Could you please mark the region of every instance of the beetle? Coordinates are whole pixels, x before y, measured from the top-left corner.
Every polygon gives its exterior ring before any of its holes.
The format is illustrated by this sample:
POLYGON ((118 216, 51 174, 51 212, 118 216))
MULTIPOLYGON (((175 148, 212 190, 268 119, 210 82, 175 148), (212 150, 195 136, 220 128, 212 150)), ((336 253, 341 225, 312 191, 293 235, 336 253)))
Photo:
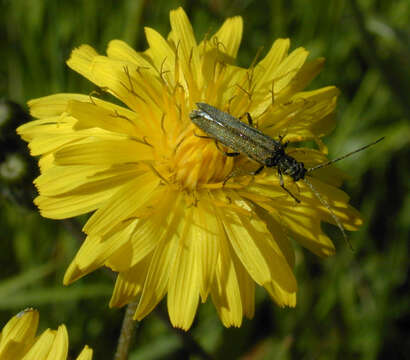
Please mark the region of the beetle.
POLYGON ((207 134, 211 138, 236 151, 234 152, 224 152, 228 156, 237 156, 242 153, 261 165, 253 174, 257 174, 261 172, 264 167, 276 167, 280 181, 280 186, 291 196, 298 202, 300 201, 285 187, 282 174, 289 175, 295 182, 304 178, 307 171, 303 163, 298 161, 294 158, 285 152, 288 142, 283 143, 281 138, 277 141, 255 128, 251 126, 253 122, 249 113, 246 114, 248 119, 249 125, 246 124, 228 113, 222 111, 206 103, 197 103, 199 110, 193 110, 190 114, 191 121, 207 134))
POLYGON ((280 185, 297 203, 301 202, 284 185, 283 175, 289 175, 295 182, 302 180, 307 184, 317 198, 327 209, 342 233, 347 242, 347 237, 340 220, 333 211, 328 203, 320 194, 306 177, 307 174, 317 169, 325 167, 365 149, 381 141, 384 137, 342 156, 337 158, 310 168, 306 168, 303 162, 299 161, 285 152, 289 142, 283 142, 283 137, 279 137, 279 141, 274 139, 252 126, 253 122, 250 114, 246 113, 248 121, 248 125, 232 115, 206 103, 198 102, 196 104, 198 108, 191 111, 190 116, 191 121, 204 132, 208 135, 198 137, 214 139, 216 146, 221 150, 218 145, 219 142, 235 151, 233 152, 224 152, 226 156, 236 156, 243 154, 260 164, 260 167, 251 174, 256 175, 261 172, 264 167, 274 167, 277 169, 280 185))

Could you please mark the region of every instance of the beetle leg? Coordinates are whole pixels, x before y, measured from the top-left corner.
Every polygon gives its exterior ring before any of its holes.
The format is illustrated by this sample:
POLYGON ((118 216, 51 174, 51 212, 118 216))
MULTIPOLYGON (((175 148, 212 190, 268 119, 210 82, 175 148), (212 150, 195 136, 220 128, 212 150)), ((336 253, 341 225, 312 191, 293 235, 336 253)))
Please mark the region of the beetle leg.
POLYGON ((253 175, 257 175, 263 170, 265 166, 263 165, 262 164, 259 168, 251 173, 253 175))
POLYGON ((230 179, 235 176, 233 172, 231 172, 223 181, 223 186, 225 186, 225 185, 229 179, 230 179))
POLYGON ((246 116, 247 117, 247 121, 250 126, 253 126, 253 120, 249 112, 247 112, 245 113, 238 118, 241 120, 246 116))
POLYGON ((214 138, 204 135, 199 135, 194 132, 194 136, 198 137, 199 138, 208 139, 212 139, 214 138))
POLYGON ((300 200, 298 199, 285 187, 283 178, 282 174, 280 170, 278 170, 278 174, 280 183, 280 185, 294 200, 298 203, 300 203, 300 200))
POLYGON ((216 146, 219 151, 222 152, 225 156, 232 157, 238 156, 241 154, 238 152, 226 152, 219 147, 219 145, 218 141, 214 139, 215 143, 216 146))
POLYGON ((251 127, 253 124, 253 120, 249 112, 246 113, 246 114, 248 122, 248 123, 251 127))

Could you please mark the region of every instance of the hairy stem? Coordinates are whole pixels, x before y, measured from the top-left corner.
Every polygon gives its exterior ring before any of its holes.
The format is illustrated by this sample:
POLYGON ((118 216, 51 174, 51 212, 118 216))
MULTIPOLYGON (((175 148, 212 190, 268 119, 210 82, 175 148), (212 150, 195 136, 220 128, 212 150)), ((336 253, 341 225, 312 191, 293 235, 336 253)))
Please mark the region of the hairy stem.
POLYGON ((139 323, 137 321, 133 320, 133 316, 135 312, 137 305, 137 300, 128 304, 125 312, 123 321, 121 331, 119 338, 116 352, 114 356, 114 360, 124 360, 128 359, 129 352, 132 338, 135 332, 136 328, 139 323))

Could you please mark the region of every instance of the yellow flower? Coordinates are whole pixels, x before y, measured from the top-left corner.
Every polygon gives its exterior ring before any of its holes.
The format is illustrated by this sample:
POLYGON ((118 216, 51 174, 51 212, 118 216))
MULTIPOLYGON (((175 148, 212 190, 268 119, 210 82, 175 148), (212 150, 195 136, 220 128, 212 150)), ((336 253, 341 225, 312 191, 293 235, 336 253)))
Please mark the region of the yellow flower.
MULTIPOLYGON (((180 8, 170 13, 171 31, 166 40, 153 29, 144 28, 149 48, 140 54, 121 41, 115 39, 109 43, 106 56, 99 55, 88 44, 72 51, 68 65, 98 86, 105 97, 112 95, 125 105, 117 105, 96 95, 59 94, 29 101, 31 114, 38 119, 19 127, 18 132, 29 144, 32 155, 39 156, 41 175, 34 181, 40 193, 35 202, 44 217, 60 219, 95 211, 83 229, 88 236, 67 271, 63 282, 67 284, 102 266, 110 267, 118 275, 110 306, 121 306, 138 298, 139 302, 134 318, 139 320, 148 315, 166 295, 169 315, 173 325, 187 330, 191 325, 200 299, 204 303, 210 294, 224 326, 240 326, 243 316, 253 317, 255 283, 264 287, 279 306, 295 306, 297 285, 293 273, 294 253, 289 236, 319 256, 334 254, 334 245, 321 229, 321 221, 334 222, 327 208, 319 202, 305 183, 293 184, 291 178, 285 177, 286 186, 302 201, 298 204, 280 187, 276 168, 266 169, 255 177, 248 174, 259 166, 244 156, 234 158, 225 156, 211 140, 198 137, 201 132, 190 120, 189 115, 198 102, 205 102, 239 117, 249 111, 259 129, 272 137, 285 136, 285 142, 315 141, 320 149, 294 148, 286 151, 309 167, 325 161, 326 148, 319 138, 331 132, 334 124, 332 115, 339 90, 331 86, 312 91, 302 91, 321 69, 324 59, 306 62, 308 52, 302 47, 289 53, 289 39, 278 39, 263 60, 247 69, 234 65, 242 35, 242 20, 239 16, 228 19, 214 36, 197 43, 185 12, 180 8), (230 174, 238 174, 225 183, 230 174)), ((310 179, 347 230, 355 230, 361 221, 357 212, 347 204, 348 196, 337 188, 342 183, 342 175, 329 167, 316 171, 310 179)))
MULTIPOLYGON (((11 359, 15 360, 24 359, 52 359, 54 360, 67 359, 68 347, 68 335, 65 325, 60 325, 57 330, 46 329, 40 336, 35 336, 37 330, 39 319, 39 314, 37 310, 31 309, 27 309, 22 311, 9 320, 9 321, 3 328, 1 332, 0 345, 0 360, 7 360, 11 359)), ((86 345, 76 360, 92 360, 92 350, 86 345)))

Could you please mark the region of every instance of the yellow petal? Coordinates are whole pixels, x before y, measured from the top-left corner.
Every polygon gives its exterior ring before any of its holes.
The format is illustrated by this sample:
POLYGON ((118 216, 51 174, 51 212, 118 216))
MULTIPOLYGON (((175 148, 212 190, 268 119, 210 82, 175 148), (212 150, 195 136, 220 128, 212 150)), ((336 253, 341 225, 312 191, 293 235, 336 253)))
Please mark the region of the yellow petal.
POLYGON ((237 281, 238 281, 244 317, 245 316, 249 318, 253 318, 255 309, 255 284, 254 280, 250 277, 248 272, 238 258, 231 252, 234 265, 237 276, 237 281))
MULTIPOLYGON (((233 248, 236 254, 255 282, 261 285, 269 283, 273 280, 277 282, 285 289, 292 291, 296 291, 296 281, 289 265, 282 254, 277 254, 278 248, 274 249, 272 245, 273 239, 264 222, 255 216, 250 218, 234 211, 228 211, 222 212, 219 210, 218 212, 233 248)), ((228 194, 237 206, 249 208, 249 204, 238 197, 235 193, 228 194)))
POLYGON ((24 360, 35 359, 58 360, 66 360, 68 351, 68 336, 67 331, 64 325, 60 325, 57 331, 55 331, 48 329, 41 334, 37 339, 35 343, 22 359, 24 360))
POLYGON ((72 100, 83 101, 85 102, 90 100, 88 95, 64 93, 60 93, 39 98, 28 101, 28 105, 30 109, 30 113, 33 117, 40 118, 57 116, 62 114, 66 109, 68 102, 72 100))
POLYGON ((134 231, 138 223, 138 219, 133 221, 123 222, 112 231, 112 234, 103 237, 101 236, 88 236, 77 253, 65 275, 64 279, 64 283, 67 284, 102 266, 112 254, 116 252, 124 243, 128 242, 134 231))
POLYGON ((254 73, 254 81, 258 89, 263 86, 263 84, 272 82, 273 74, 281 63, 287 56, 290 45, 290 39, 277 39, 273 44, 270 50, 263 60, 262 60, 255 66, 254 73))
POLYGON ((52 345, 55 339, 56 331, 49 329, 47 329, 37 338, 34 344, 25 355, 22 359, 24 360, 39 359, 46 359, 50 351, 52 345))
POLYGON ((107 54, 110 58, 127 62, 133 63, 136 67, 140 66, 145 67, 150 65, 147 60, 126 43, 124 41, 115 39, 110 41, 107 48, 107 54))
POLYGON ((280 219, 286 228, 288 228, 289 234, 303 246, 307 248, 318 256, 329 256, 335 254, 335 249, 331 240, 323 232, 320 225, 321 219, 317 217, 317 212, 311 208, 300 204, 292 210, 288 209, 285 211, 280 211, 280 219))
POLYGON ((39 168, 40 168, 40 172, 42 172, 46 171, 52 167, 55 166, 54 161, 54 154, 52 153, 48 154, 46 154, 41 156, 38 162, 39 168))
POLYGON ((41 195, 50 197, 57 196, 70 192, 72 194, 95 193, 103 192, 107 190, 121 185, 126 182, 131 178, 135 177, 141 174, 141 170, 132 165, 125 164, 125 165, 114 166, 110 167, 106 166, 81 165, 65 166, 52 166, 41 174, 34 182, 41 195))
POLYGON ((92 62, 94 58, 98 56, 98 54, 91 46, 87 45, 81 45, 80 47, 73 50, 68 61, 67 60, 67 65, 72 69, 91 81, 93 81, 93 76, 91 72, 92 68, 92 62))
POLYGON ((268 212, 257 208, 256 212, 261 219, 266 223, 266 225, 274 240, 273 245, 277 245, 281 249, 277 252, 284 254, 286 260, 291 268, 293 269, 295 265, 295 252, 291 242, 286 234, 286 230, 281 223, 271 216, 270 216, 268 212))
POLYGON ((122 222, 132 217, 141 206, 150 201, 151 197, 155 195, 154 192, 157 188, 159 183, 159 178, 154 175, 150 172, 149 172, 135 178, 127 184, 119 188, 113 197, 112 201, 108 202, 97 210, 87 222, 83 229, 83 231, 90 235, 101 235, 106 234, 122 222))
POLYGON ((140 219, 130 239, 107 260, 106 265, 114 271, 122 272, 134 266, 154 250, 158 243, 168 231, 168 225, 172 220, 172 213, 174 204, 172 202, 174 198, 173 192, 165 189, 160 189, 147 207, 156 208, 155 212, 146 218, 140 219))
POLYGON ((198 240, 193 237, 192 227, 193 207, 185 209, 184 219, 180 236, 176 239, 174 261, 171 263, 168 287, 167 303, 170 320, 173 326, 186 330, 192 325, 199 301, 199 262, 197 257, 202 255, 197 253, 193 242, 198 240))
POLYGON ((51 349, 46 359, 47 360, 66 360, 68 352, 68 334, 65 326, 64 325, 60 325, 55 336, 51 349))
MULTIPOLYGON (((202 79, 199 72, 195 70, 200 68, 200 62, 198 49, 193 30, 188 18, 183 9, 180 6, 178 9, 170 11, 170 22, 174 40, 176 41, 176 45, 178 48, 178 52, 181 56, 181 60, 182 68, 186 78, 192 75, 200 89, 202 83, 202 79)), ((189 81, 190 85, 194 86, 193 82, 189 81)))
POLYGON ((216 268, 215 280, 212 286, 211 293, 212 300, 218 312, 220 318, 224 326, 229 327, 231 326, 240 327, 242 323, 243 313, 244 311, 242 301, 240 286, 236 269, 231 255, 233 250, 230 248, 226 238, 220 238, 220 254, 216 268))
POLYGON ((72 128, 76 121, 74 118, 66 116, 56 116, 53 117, 32 121, 22 125, 17 128, 17 133, 26 141, 30 141, 36 137, 41 136, 45 133, 49 135, 52 134, 61 134, 68 133, 72 132, 72 128))
POLYGON ((105 265, 109 267, 114 271, 123 272, 135 265, 155 249, 159 240, 167 230, 165 225, 157 220, 161 218, 163 221, 167 217, 154 215, 156 218, 153 222, 152 219, 144 219, 140 220, 130 239, 108 259, 105 265))
MULTIPOLYGON (((109 109, 94 104, 89 102, 70 101, 67 108, 67 112, 77 120, 74 128, 77 130, 87 129, 96 127, 115 133, 127 134, 131 136, 136 136, 141 134, 136 132, 135 121, 135 115, 129 118, 119 113, 118 111, 120 107, 116 106, 109 109)), ((124 113, 125 109, 120 112, 124 113)), ((128 111, 129 114, 132 113, 128 111)))
POLYGON ((94 58, 91 67, 92 81, 99 86, 119 99, 131 109, 138 109, 145 104, 157 111, 158 105, 157 101, 162 98, 160 96, 162 88, 157 77, 153 77, 149 72, 144 73, 144 69, 135 68, 134 64, 118 60, 113 60, 107 57, 101 56, 94 58), (155 89, 154 95, 149 92, 147 86, 155 89))
POLYGON ((150 47, 150 57, 153 62, 155 67, 164 80, 167 80, 170 86, 174 86, 176 82, 174 69, 175 65, 175 50, 171 48, 170 44, 156 31, 148 27, 145 27, 145 33, 148 43, 150 47))
POLYGON ((83 349, 79 355, 76 359, 77 360, 92 360, 93 350, 86 345, 83 349))
POLYGON ((205 196, 199 200, 198 205, 194 210, 193 216, 192 233, 192 238, 194 242, 193 246, 196 248, 195 252, 199 254, 198 260, 199 262, 199 275, 200 291, 202 302, 205 302, 208 295, 211 289, 211 286, 214 280, 215 270, 219 252, 219 240, 221 236, 221 229, 215 216, 215 210, 211 204, 209 204, 210 199, 206 196, 205 196))
POLYGON ((1 331, 0 344, 0 359, 18 359, 29 349, 33 342, 37 330, 39 319, 39 315, 38 311, 30 308, 22 311, 12 318, 8 322, 1 331))
POLYGON ((284 307, 284 306, 295 307, 296 305, 296 291, 293 291, 295 292, 285 290, 279 286, 276 282, 273 282, 269 284, 265 284, 264 287, 272 298, 279 306, 284 307))
POLYGON ((104 188, 100 193, 94 192, 89 194, 80 192, 75 194, 64 195, 60 197, 50 197, 41 195, 35 198, 34 202, 38 207, 41 213, 41 215, 47 218, 60 219, 68 218, 80 215, 95 210, 104 204, 117 190, 116 188, 110 189, 106 189, 104 188))
POLYGON ((296 95, 284 106, 273 107, 259 119, 259 123, 265 133, 275 138, 286 128, 287 129, 286 140, 293 141, 315 140, 315 137, 323 136, 332 129, 334 123, 331 121, 327 123, 321 119, 330 120, 326 117, 334 111, 339 90, 334 87, 326 87, 317 90, 306 92, 300 92, 296 95))
MULTIPOLYGON (((116 117, 120 118, 128 122, 133 123, 136 127, 141 121, 141 114, 135 112, 123 106, 117 105, 107 101, 102 100, 97 97, 93 96, 89 99, 89 103, 94 104, 94 105, 109 111, 116 117)), ((81 129, 81 125, 77 121, 75 125, 75 129, 77 129, 77 125, 81 129)), ((98 119, 92 119, 91 121, 98 121, 98 119)), ((89 118, 88 123, 91 125, 89 118)))
POLYGON ((175 261, 175 254, 178 238, 178 233, 182 230, 183 220, 182 216, 185 205, 181 205, 181 196, 175 197, 175 209, 173 212, 173 218, 168 227, 168 231, 160 241, 152 256, 142 294, 134 317, 136 320, 140 320, 150 313, 159 302, 165 295, 168 289, 169 274, 169 270, 172 262, 175 261))
POLYGON ((118 274, 112 296, 110 300, 109 307, 120 307, 125 305, 135 300, 136 296, 142 291, 149 265, 151 260, 151 256, 147 256, 137 264, 125 271, 118 274))
MULTIPOLYGON (((348 206, 349 197, 345 192, 332 186, 326 184, 317 179, 312 177, 313 178, 308 178, 319 194, 328 204, 333 213, 337 216, 344 227, 349 230, 357 230, 358 228, 363 222, 359 212, 349 205, 348 206)), ((316 209, 318 214, 322 215, 324 221, 334 224, 336 224, 332 217, 328 208, 320 203, 315 194, 308 190, 309 189, 304 183, 301 188, 303 192, 304 201, 306 205, 316 209), (312 200, 307 199, 308 197, 312 200)))
POLYGON ((102 140, 117 140, 116 135, 100 129, 90 129, 76 132, 71 129, 66 129, 66 131, 60 131, 53 129, 46 131, 44 130, 41 135, 36 136, 29 144, 29 147, 33 156, 46 154, 53 151, 57 151, 65 145, 71 144, 78 145, 93 142, 97 139, 102 140))
POLYGON ((90 141, 66 146, 55 153, 55 162, 59 165, 108 165, 128 163, 136 163, 143 160, 149 160, 153 158, 151 147, 137 140, 122 138, 117 140, 98 140, 90 139, 90 141))
MULTIPOLYGON (((92 47, 83 44, 82 46, 72 51, 70 58, 67 62, 67 65, 106 91, 117 97, 131 108, 137 108, 140 101, 136 93, 133 88, 133 81, 130 71, 135 72, 135 66, 131 61, 130 63, 98 55, 92 47)), ((146 97, 143 101, 147 101, 146 97)), ((140 94, 145 94, 145 91, 140 94)))
POLYGON ((295 77, 303 65, 309 53, 305 49, 300 47, 295 50, 285 58, 275 70, 272 75, 272 80, 274 80, 274 91, 279 92, 288 85, 291 80, 295 77))
POLYGON ((210 40, 211 44, 214 43, 221 44, 221 47, 219 47, 219 50, 224 52, 235 60, 241 42, 243 29, 243 21, 241 16, 237 16, 230 18, 226 19, 221 27, 216 34, 212 36, 210 40))
POLYGON ((300 91, 304 90, 307 85, 317 76, 323 67, 325 60, 324 58, 318 58, 303 64, 303 65, 299 70, 293 80, 289 83, 287 87, 283 89, 280 93, 275 96, 275 102, 277 101, 281 103, 285 101, 290 97, 300 91))
MULTIPOLYGON (((272 79, 270 83, 264 82, 265 73, 262 66, 259 70, 259 76, 262 76, 261 81, 255 81, 254 96, 253 95, 254 100, 249 110, 255 118, 265 111, 271 106, 277 106, 285 107, 292 101, 292 97, 300 91, 302 91, 321 70, 324 63, 324 58, 319 58, 304 64, 297 72, 294 78, 279 92, 272 93, 272 88, 276 79, 272 79)), ((332 120, 329 125, 327 126, 332 126, 332 120)), ((260 118, 257 123, 261 123, 260 118)))
POLYGON ((102 244, 101 237, 95 236, 87 236, 83 243, 72 262, 71 262, 64 275, 63 284, 68 285, 73 282, 79 279, 88 273, 92 271, 97 269, 101 264, 101 262, 93 262, 101 253, 96 254, 94 250, 102 248, 102 244), (77 259, 83 260, 84 262, 88 260, 88 267, 86 263, 81 264, 77 259))

